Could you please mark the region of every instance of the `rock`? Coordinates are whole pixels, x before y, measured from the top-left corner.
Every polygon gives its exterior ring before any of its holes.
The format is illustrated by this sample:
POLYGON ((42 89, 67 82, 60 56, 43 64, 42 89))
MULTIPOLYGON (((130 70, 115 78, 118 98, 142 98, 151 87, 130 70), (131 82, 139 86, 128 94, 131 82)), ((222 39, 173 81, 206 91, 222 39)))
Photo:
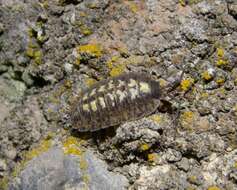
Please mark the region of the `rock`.
POLYGON ((116 174, 107 170, 107 166, 104 162, 99 159, 91 152, 87 151, 80 156, 70 155, 65 155, 62 149, 58 147, 53 147, 38 157, 29 162, 27 165, 17 178, 10 184, 9 189, 16 190, 48 190, 71 189, 83 189, 100 190, 104 189, 117 190, 124 189, 128 186, 128 182, 126 178, 120 174, 116 174))

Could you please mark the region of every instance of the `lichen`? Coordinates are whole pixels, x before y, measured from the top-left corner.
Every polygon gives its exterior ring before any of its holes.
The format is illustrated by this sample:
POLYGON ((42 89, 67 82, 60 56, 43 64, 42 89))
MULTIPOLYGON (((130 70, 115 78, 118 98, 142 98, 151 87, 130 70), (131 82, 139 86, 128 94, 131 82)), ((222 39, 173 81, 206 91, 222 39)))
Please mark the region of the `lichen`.
POLYGON ((147 155, 148 162, 150 162, 150 164, 156 164, 158 161, 159 157, 158 153, 151 153, 147 155))
POLYGON ((18 176, 18 175, 23 169, 29 161, 38 156, 44 152, 48 151, 52 144, 51 136, 48 136, 48 137, 40 142, 39 145, 29 151, 24 153, 22 161, 17 164, 14 169, 12 173, 13 178, 14 177, 18 176))
POLYGON ((219 187, 215 186, 212 186, 208 187, 208 190, 221 190, 219 187))
POLYGON ((138 6, 135 2, 129 1, 125 1, 131 11, 134 13, 138 12, 138 6))
POLYGON ((234 164, 234 168, 236 168, 237 170, 237 160, 234 164))
POLYGON ((188 91, 194 83, 194 79, 192 78, 189 78, 182 80, 180 86, 183 91, 188 91))
POLYGON ((202 78, 207 81, 211 80, 213 77, 208 71, 204 71, 202 74, 202 78))
POLYGON ((140 146, 140 150, 143 151, 149 150, 150 146, 149 144, 145 143, 140 146))
POLYGON ((198 176, 192 175, 188 177, 188 181, 191 183, 195 184, 197 181, 197 177, 198 176))
POLYGON ((132 55, 130 57, 126 58, 125 58, 118 56, 114 56, 109 60, 107 62, 107 67, 109 68, 110 72, 110 76, 112 76, 112 77, 121 75, 125 70, 127 66, 128 65, 132 64, 133 65, 139 65, 144 63, 144 56, 140 56, 132 55))
POLYGON ((224 78, 217 78, 216 81, 217 84, 221 86, 222 85, 224 84, 225 80, 224 78))
POLYGON ((80 147, 81 142, 77 139, 78 138, 72 137, 71 136, 67 138, 63 143, 63 148, 64 154, 70 154, 79 156, 82 155, 82 149, 80 147))
POLYGON ((153 114, 155 115, 150 116, 150 119, 155 122, 159 124, 162 122, 163 118, 162 119, 161 115, 157 114, 153 114))
POLYGON ((8 189, 9 178, 5 176, 2 178, 0 178, 0 189, 4 190, 8 189))
POLYGON ((220 67, 223 66, 224 66, 228 64, 228 62, 225 58, 224 55, 225 57, 225 52, 223 48, 217 48, 216 55, 217 53, 217 58, 216 65, 220 67))
POLYGON ((124 74, 124 72, 126 68, 126 66, 121 64, 119 64, 115 66, 111 69, 110 74, 110 76, 114 77, 117 76, 121 75, 123 72, 124 74))
POLYGON ((196 117, 195 113, 191 111, 186 111, 182 113, 180 117, 180 121, 182 126, 184 129, 188 129, 191 130, 194 122, 195 121, 195 117, 196 117))
POLYGON ((86 81, 85 81, 87 86, 90 87, 96 83, 96 80, 91 78, 87 78, 86 81))
POLYGON ((80 54, 82 53, 86 53, 92 56, 93 57, 97 57, 97 58, 102 56, 102 49, 100 45, 98 44, 85 44, 87 45, 82 45, 77 48, 77 52, 80 54))
POLYGON ((85 35, 86 36, 92 34, 92 30, 84 25, 83 25, 79 27, 81 28, 80 29, 81 33, 85 35))

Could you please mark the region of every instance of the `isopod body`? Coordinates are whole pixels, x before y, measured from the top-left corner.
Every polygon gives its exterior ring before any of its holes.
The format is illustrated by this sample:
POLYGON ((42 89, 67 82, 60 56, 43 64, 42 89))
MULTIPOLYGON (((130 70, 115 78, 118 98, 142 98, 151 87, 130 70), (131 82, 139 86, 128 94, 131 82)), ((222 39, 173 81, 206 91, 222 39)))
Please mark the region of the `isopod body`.
POLYGON ((75 104, 71 112, 71 119, 73 128, 77 129, 77 130, 82 132, 87 131, 94 131, 124 123, 124 122, 133 120, 141 118, 150 114, 156 110, 159 104, 159 99, 161 95, 161 91, 159 82, 152 79, 148 74, 140 73, 127 73, 119 76, 100 81, 84 92, 83 92, 81 97, 75 104))

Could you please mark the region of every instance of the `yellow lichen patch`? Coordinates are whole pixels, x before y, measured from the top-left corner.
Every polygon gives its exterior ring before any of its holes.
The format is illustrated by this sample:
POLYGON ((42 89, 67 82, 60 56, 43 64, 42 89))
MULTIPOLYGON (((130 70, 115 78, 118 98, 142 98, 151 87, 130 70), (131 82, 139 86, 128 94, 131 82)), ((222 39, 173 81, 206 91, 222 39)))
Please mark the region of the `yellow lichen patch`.
POLYGON ((111 69, 110 74, 110 76, 114 77, 117 76, 121 75, 125 70, 126 68, 126 66, 122 64, 119 64, 115 66, 111 69))
POLYGON ((5 176, 2 178, 0 178, 0 189, 4 190, 8 189, 9 178, 5 176))
POLYGON ((237 113, 237 102, 233 107, 233 111, 237 113))
POLYGON ((159 81, 161 87, 163 87, 167 86, 168 82, 163 79, 159 79, 158 81, 159 81))
POLYGON ((145 143, 140 146, 140 150, 143 151, 149 150, 150 146, 149 144, 145 143))
POLYGON ((137 4, 135 2, 131 1, 125 1, 125 2, 128 6, 130 10, 134 13, 136 13, 137 12, 139 8, 137 4))
POLYGON ((207 81, 211 80, 213 77, 208 71, 204 71, 202 74, 202 78, 207 81))
POLYGON ((222 48, 217 48, 217 56, 221 58, 224 56, 224 49, 222 48))
POLYGON ((50 137, 49 135, 46 139, 41 141, 38 146, 37 146, 29 151, 24 153, 23 155, 23 159, 20 163, 16 165, 12 173, 13 178, 14 177, 18 176, 18 175, 29 161, 43 153, 49 150, 49 149, 52 145, 51 135, 50 137))
POLYGON ((191 111, 185 111, 185 113, 184 111, 180 117, 181 124, 183 128, 188 129, 192 129, 195 119, 195 113, 191 111))
POLYGON ((237 170, 237 160, 234 164, 234 166, 237 170))
POLYGON ((202 92, 204 93, 201 93, 201 98, 206 98, 210 95, 206 92, 202 92))
POLYGON ((52 144, 52 143, 51 139, 47 139, 45 140, 44 140, 35 148, 25 154, 25 159, 29 161, 30 160, 38 156, 44 152, 48 151, 52 144))
POLYGON ((154 163, 153 164, 158 162, 159 156, 157 153, 151 153, 147 155, 148 160, 150 163, 154 163))
POLYGON ((149 118, 158 124, 160 124, 163 120, 164 119, 160 116, 162 115, 156 114, 153 115, 149 117, 149 118))
POLYGON ((87 35, 93 34, 92 33, 91 29, 83 25, 81 27, 80 25, 80 30, 82 34, 87 35))
POLYGON ((118 56, 114 56, 108 61, 107 62, 107 66, 110 70, 110 76, 117 76, 121 74, 125 71, 127 65, 131 65, 129 64, 135 65, 139 65, 144 64, 145 60, 144 56, 140 56, 132 55, 130 57, 126 58, 127 59, 118 56))
POLYGON ((81 53, 86 53, 94 57, 98 57, 102 56, 102 49, 100 45, 98 44, 88 44, 86 45, 82 45, 77 48, 77 52, 80 54, 81 53))
POLYGON ((223 85, 225 81, 225 79, 223 78, 217 78, 216 83, 219 85, 223 85))
POLYGON ((193 175, 188 177, 188 181, 192 183, 196 183, 197 181, 197 176, 193 175))
POLYGON ((219 66, 224 66, 228 64, 228 62, 224 57, 224 55, 225 53, 223 48, 217 48, 216 54, 217 52, 217 58, 216 65, 219 66))
POLYGON ((189 90, 194 83, 194 79, 190 78, 188 78, 183 80, 182 79, 180 86, 183 91, 185 91, 189 90))
POLYGON ((82 150, 80 148, 80 142, 77 138, 73 137, 68 137, 63 143, 63 148, 64 154, 69 154, 76 155, 78 156, 82 154, 82 150))
POLYGON ((179 2, 181 6, 185 6, 186 4, 185 0, 179 0, 179 2))
POLYGON ((90 87, 97 82, 96 81, 96 80, 91 78, 87 78, 86 81, 85 81, 87 86, 90 87))
POLYGON ((215 186, 212 186, 208 187, 208 190, 221 190, 219 187, 215 186))
POLYGON ((35 48, 28 47, 26 51, 26 55, 31 58, 33 59, 36 64, 41 64, 42 62, 42 52, 39 50, 33 49, 35 48))
POLYGON ((227 61, 223 59, 218 59, 216 64, 218 65, 216 66, 223 66, 228 64, 228 61, 227 61))

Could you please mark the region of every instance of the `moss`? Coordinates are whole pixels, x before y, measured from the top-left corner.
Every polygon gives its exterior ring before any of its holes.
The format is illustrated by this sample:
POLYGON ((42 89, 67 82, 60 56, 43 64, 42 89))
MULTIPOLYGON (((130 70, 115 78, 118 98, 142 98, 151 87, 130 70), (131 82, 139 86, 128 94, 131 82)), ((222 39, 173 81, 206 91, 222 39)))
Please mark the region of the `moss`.
POLYGON ((74 137, 69 137, 64 141, 63 146, 64 154, 68 154, 77 155, 77 156, 82 155, 82 152, 80 148, 80 143, 78 139, 74 137))
POLYGON ((100 45, 98 44, 88 44, 86 45, 82 45, 77 48, 77 50, 79 54, 82 53, 86 53, 94 57, 101 57, 102 55, 102 49, 100 45))
POLYGON ((0 178, 0 189, 4 190, 8 189, 9 178, 5 176, 2 178, 0 178))
POLYGON ((219 187, 215 186, 210 186, 210 188, 209 186, 207 190, 221 190, 219 187))
POLYGON ((149 150, 150 146, 149 144, 145 143, 140 146, 140 150, 143 151, 149 150))
POLYGON ((96 80, 91 78, 87 78, 86 80, 86 84, 89 88, 90 87, 97 82, 96 81, 96 80))
POLYGON ((183 91, 188 91, 194 83, 194 79, 190 78, 189 78, 182 80, 180 86, 183 91))

